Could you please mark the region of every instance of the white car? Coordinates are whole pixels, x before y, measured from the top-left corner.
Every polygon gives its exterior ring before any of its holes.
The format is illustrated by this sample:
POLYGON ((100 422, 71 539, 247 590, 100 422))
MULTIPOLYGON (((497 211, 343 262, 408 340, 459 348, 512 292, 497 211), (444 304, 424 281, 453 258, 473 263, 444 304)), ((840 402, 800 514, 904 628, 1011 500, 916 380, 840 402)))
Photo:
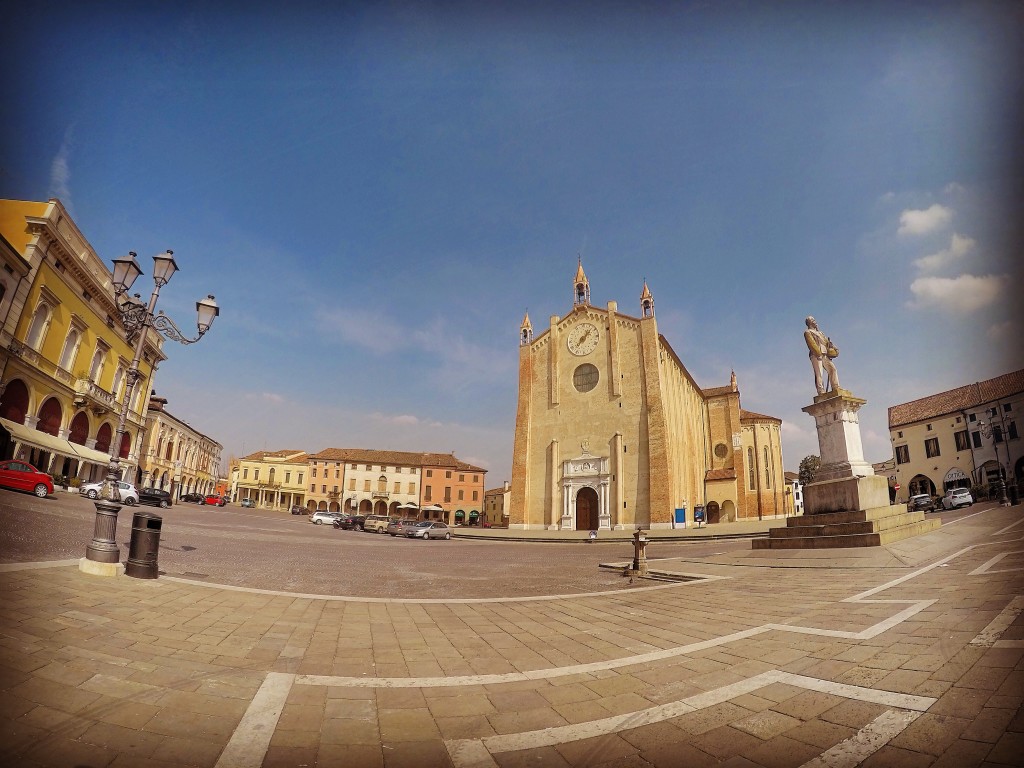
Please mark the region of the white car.
POLYGON ((339 513, 323 511, 319 511, 312 514, 309 518, 310 522, 320 526, 325 523, 333 524, 334 520, 340 518, 341 514, 339 513))
POLYGON ((955 509, 964 506, 970 507, 975 502, 969 491, 965 488, 950 488, 944 495, 941 500, 942 507, 946 510, 955 509))
MULTIPOLYGON (((119 481, 117 486, 121 501, 128 506, 136 505, 139 501, 139 495, 137 490, 133 484, 119 481)), ((99 498, 102 491, 102 482, 83 484, 80 488, 80 495, 86 496, 90 499, 95 499, 99 498)))

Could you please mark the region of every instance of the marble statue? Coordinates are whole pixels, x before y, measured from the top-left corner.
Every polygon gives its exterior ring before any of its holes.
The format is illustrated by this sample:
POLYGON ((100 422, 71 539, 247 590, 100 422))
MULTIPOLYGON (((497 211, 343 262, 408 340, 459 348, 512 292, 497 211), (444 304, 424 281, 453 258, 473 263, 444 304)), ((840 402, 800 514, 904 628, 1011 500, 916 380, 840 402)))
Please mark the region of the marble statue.
POLYGON ((838 348, 833 345, 831 341, 818 327, 816 321, 811 315, 805 319, 807 330, 803 333, 809 352, 809 357, 814 375, 816 389, 819 396, 827 391, 835 391, 840 388, 836 367, 833 361, 839 354, 838 348), (827 376, 827 382, 823 383, 823 374, 827 376))

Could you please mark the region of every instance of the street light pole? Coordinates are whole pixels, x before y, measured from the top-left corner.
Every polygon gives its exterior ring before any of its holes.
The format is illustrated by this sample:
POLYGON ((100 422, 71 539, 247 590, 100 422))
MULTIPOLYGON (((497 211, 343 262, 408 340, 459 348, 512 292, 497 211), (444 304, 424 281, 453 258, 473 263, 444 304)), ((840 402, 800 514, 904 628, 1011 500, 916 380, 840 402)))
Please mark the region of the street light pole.
POLYGON ((116 540, 116 528, 118 515, 121 508, 118 484, 120 477, 120 455, 129 409, 135 388, 142 376, 139 368, 150 328, 155 327, 157 331, 184 344, 191 344, 203 337, 219 314, 219 309, 212 295, 197 304, 199 335, 194 339, 187 339, 166 315, 154 313, 161 289, 178 269, 171 250, 154 257, 154 287, 147 305, 143 305, 137 296, 127 296, 128 291, 142 272, 135 260, 135 252, 114 261, 113 279, 115 297, 128 340, 135 340, 133 359, 126 375, 125 389, 109 460, 108 471, 101 490, 100 497, 95 503, 96 511, 93 539, 87 547, 85 560, 81 562, 80 569, 95 573, 108 573, 109 569, 91 566, 87 563, 118 564, 120 555, 116 540))
MULTIPOLYGON (((1010 502, 1007 495, 1006 478, 1006 474, 998 455, 998 444, 995 440, 995 435, 993 427, 991 423, 980 421, 979 426, 981 433, 988 439, 993 439, 993 447, 996 463, 999 468, 999 480, 1000 506, 1010 506, 1010 502)), ((1000 435, 1002 442, 1006 443, 1007 437, 1005 430, 1005 423, 1001 423, 1000 430, 1000 435)), ((1009 448, 1007 444, 1006 448, 1009 461, 1009 448)), ((999 413, 1001 422, 1003 417, 999 413)))

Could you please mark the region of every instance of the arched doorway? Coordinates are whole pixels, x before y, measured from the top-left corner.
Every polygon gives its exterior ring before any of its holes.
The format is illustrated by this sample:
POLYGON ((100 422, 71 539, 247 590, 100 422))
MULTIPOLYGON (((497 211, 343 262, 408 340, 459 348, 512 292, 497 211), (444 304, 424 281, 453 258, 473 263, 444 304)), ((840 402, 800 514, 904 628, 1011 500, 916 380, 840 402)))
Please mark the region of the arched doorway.
POLYGON ((55 398, 51 396, 43 405, 39 412, 39 419, 36 428, 41 432, 54 436, 58 435, 62 418, 62 408, 59 401, 55 398))
POLYGON ((362 499, 359 503, 358 509, 360 514, 372 514, 372 505, 370 499, 362 499))
POLYGON ((706 506, 706 524, 716 524, 720 522, 721 514, 720 505, 716 501, 711 501, 706 506))
POLYGON ((88 416, 83 412, 79 412, 74 417, 70 425, 68 440, 73 443, 80 445, 84 445, 88 436, 89 428, 88 416))
POLYGON ((599 502, 597 493, 593 488, 584 487, 577 493, 576 502, 576 530, 597 530, 599 526, 599 502))
POLYGON ((95 450, 101 453, 109 453, 112 434, 112 429, 109 423, 104 423, 98 430, 96 439, 95 450))
POLYGON ((374 514, 383 516, 387 516, 387 505, 383 500, 378 500, 374 506, 374 514))
POLYGON ((24 424, 29 404, 29 395, 26 385, 18 378, 8 383, 0 399, 0 417, 7 419, 18 424, 24 424))
POLYGON ((937 495, 936 488, 931 479, 924 475, 918 474, 912 478, 908 485, 908 498, 913 495, 926 494, 933 496, 937 495))

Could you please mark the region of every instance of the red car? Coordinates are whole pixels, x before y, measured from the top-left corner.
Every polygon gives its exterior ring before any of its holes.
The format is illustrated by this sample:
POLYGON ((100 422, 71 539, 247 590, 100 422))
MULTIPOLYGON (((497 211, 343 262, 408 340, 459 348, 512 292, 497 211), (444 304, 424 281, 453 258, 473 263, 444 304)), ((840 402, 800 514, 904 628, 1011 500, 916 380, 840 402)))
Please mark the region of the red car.
POLYGON ((38 470, 33 466, 24 462, 16 460, 8 460, 0 462, 0 486, 13 489, 29 491, 42 498, 54 493, 52 478, 48 475, 38 470))
POLYGON ((205 497, 204 502, 206 505, 225 506, 227 502, 226 499, 216 495, 217 494, 210 494, 205 497))

